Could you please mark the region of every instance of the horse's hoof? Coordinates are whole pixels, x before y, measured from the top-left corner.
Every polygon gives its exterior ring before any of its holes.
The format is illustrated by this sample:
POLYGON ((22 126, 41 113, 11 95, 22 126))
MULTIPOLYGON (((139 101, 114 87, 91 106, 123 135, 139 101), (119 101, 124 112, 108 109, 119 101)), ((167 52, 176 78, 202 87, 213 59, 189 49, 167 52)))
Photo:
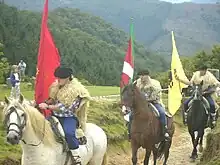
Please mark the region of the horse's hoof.
POLYGON ((195 159, 194 158, 190 158, 190 162, 195 162, 195 159))
POLYGON ((195 161, 198 157, 197 153, 196 155, 192 155, 190 156, 191 162, 195 162, 195 161))

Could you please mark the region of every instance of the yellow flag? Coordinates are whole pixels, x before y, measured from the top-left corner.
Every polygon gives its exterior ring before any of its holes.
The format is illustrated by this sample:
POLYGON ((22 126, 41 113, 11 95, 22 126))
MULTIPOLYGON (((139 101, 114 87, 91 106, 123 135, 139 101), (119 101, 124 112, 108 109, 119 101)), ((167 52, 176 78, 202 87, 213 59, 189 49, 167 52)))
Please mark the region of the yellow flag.
POLYGON ((181 94, 182 88, 184 88, 188 86, 176 80, 174 73, 176 72, 180 79, 184 80, 188 80, 184 72, 179 56, 176 46, 174 36, 173 30, 172 33, 172 45, 173 49, 172 54, 171 69, 170 76, 170 80, 168 94, 168 108, 169 112, 173 115, 177 112, 181 105, 182 96, 181 94))

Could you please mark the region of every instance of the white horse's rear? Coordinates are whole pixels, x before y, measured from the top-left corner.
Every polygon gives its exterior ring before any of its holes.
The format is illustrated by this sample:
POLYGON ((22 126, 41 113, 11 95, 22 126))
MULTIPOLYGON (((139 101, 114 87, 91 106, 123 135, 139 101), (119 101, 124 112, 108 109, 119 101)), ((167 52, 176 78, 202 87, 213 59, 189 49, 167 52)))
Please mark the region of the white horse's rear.
MULTIPOLYGON (((101 128, 96 125, 92 123, 87 123, 86 126, 86 137, 88 137, 92 139, 93 141, 93 154, 92 158, 89 162, 89 165, 104 165, 105 157, 107 150, 107 137, 105 133, 101 128)), ((82 153, 81 150, 80 153, 82 153)), ((83 156, 82 157, 83 159, 83 156)))

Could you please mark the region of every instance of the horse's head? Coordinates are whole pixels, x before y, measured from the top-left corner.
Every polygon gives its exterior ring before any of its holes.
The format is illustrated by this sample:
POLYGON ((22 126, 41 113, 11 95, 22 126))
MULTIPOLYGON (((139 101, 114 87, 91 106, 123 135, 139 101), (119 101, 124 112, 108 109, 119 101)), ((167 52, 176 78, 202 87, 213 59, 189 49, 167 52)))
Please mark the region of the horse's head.
POLYGON ((131 83, 127 85, 125 85, 121 92, 121 100, 122 108, 126 108, 127 111, 128 109, 128 111, 132 109, 134 105, 134 100, 136 85, 136 81, 133 83, 131 83))
POLYGON ((18 144, 22 137, 23 131, 26 125, 27 119, 26 114, 22 105, 24 98, 21 94, 18 100, 12 99, 14 100, 11 100, 6 97, 5 98, 5 106, 3 111, 4 113, 4 125, 6 126, 7 132, 7 142, 14 145, 14 144, 18 144))
POLYGON ((194 84, 193 82, 193 91, 192 96, 194 101, 202 100, 202 96, 203 98, 202 93, 203 93, 202 90, 203 81, 202 80, 200 84, 194 84))

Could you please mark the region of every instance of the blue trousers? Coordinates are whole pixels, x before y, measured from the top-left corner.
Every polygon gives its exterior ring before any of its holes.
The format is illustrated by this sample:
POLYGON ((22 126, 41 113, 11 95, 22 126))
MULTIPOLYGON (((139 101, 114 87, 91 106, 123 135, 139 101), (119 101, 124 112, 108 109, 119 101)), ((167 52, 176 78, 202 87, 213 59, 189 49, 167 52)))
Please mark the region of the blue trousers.
POLYGON ((167 119, 165 114, 165 110, 161 104, 157 103, 153 103, 153 104, 159 112, 160 114, 160 120, 163 125, 167 125, 167 119))
MULTIPOLYGON (((206 98, 209 103, 210 107, 210 111, 211 113, 215 113, 215 103, 213 99, 210 95, 205 95, 204 97, 206 98)), ((190 107, 188 105, 189 103, 193 98, 194 97, 191 97, 185 101, 184 104, 184 109, 185 111, 190 107)))
POLYGON ((68 144, 69 149, 73 150, 79 148, 79 142, 77 138, 76 137, 76 130, 78 122, 77 118, 73 116, 74 117, 57 117, 61 124, 63 128, 65 134, 65 138, 68 144))

